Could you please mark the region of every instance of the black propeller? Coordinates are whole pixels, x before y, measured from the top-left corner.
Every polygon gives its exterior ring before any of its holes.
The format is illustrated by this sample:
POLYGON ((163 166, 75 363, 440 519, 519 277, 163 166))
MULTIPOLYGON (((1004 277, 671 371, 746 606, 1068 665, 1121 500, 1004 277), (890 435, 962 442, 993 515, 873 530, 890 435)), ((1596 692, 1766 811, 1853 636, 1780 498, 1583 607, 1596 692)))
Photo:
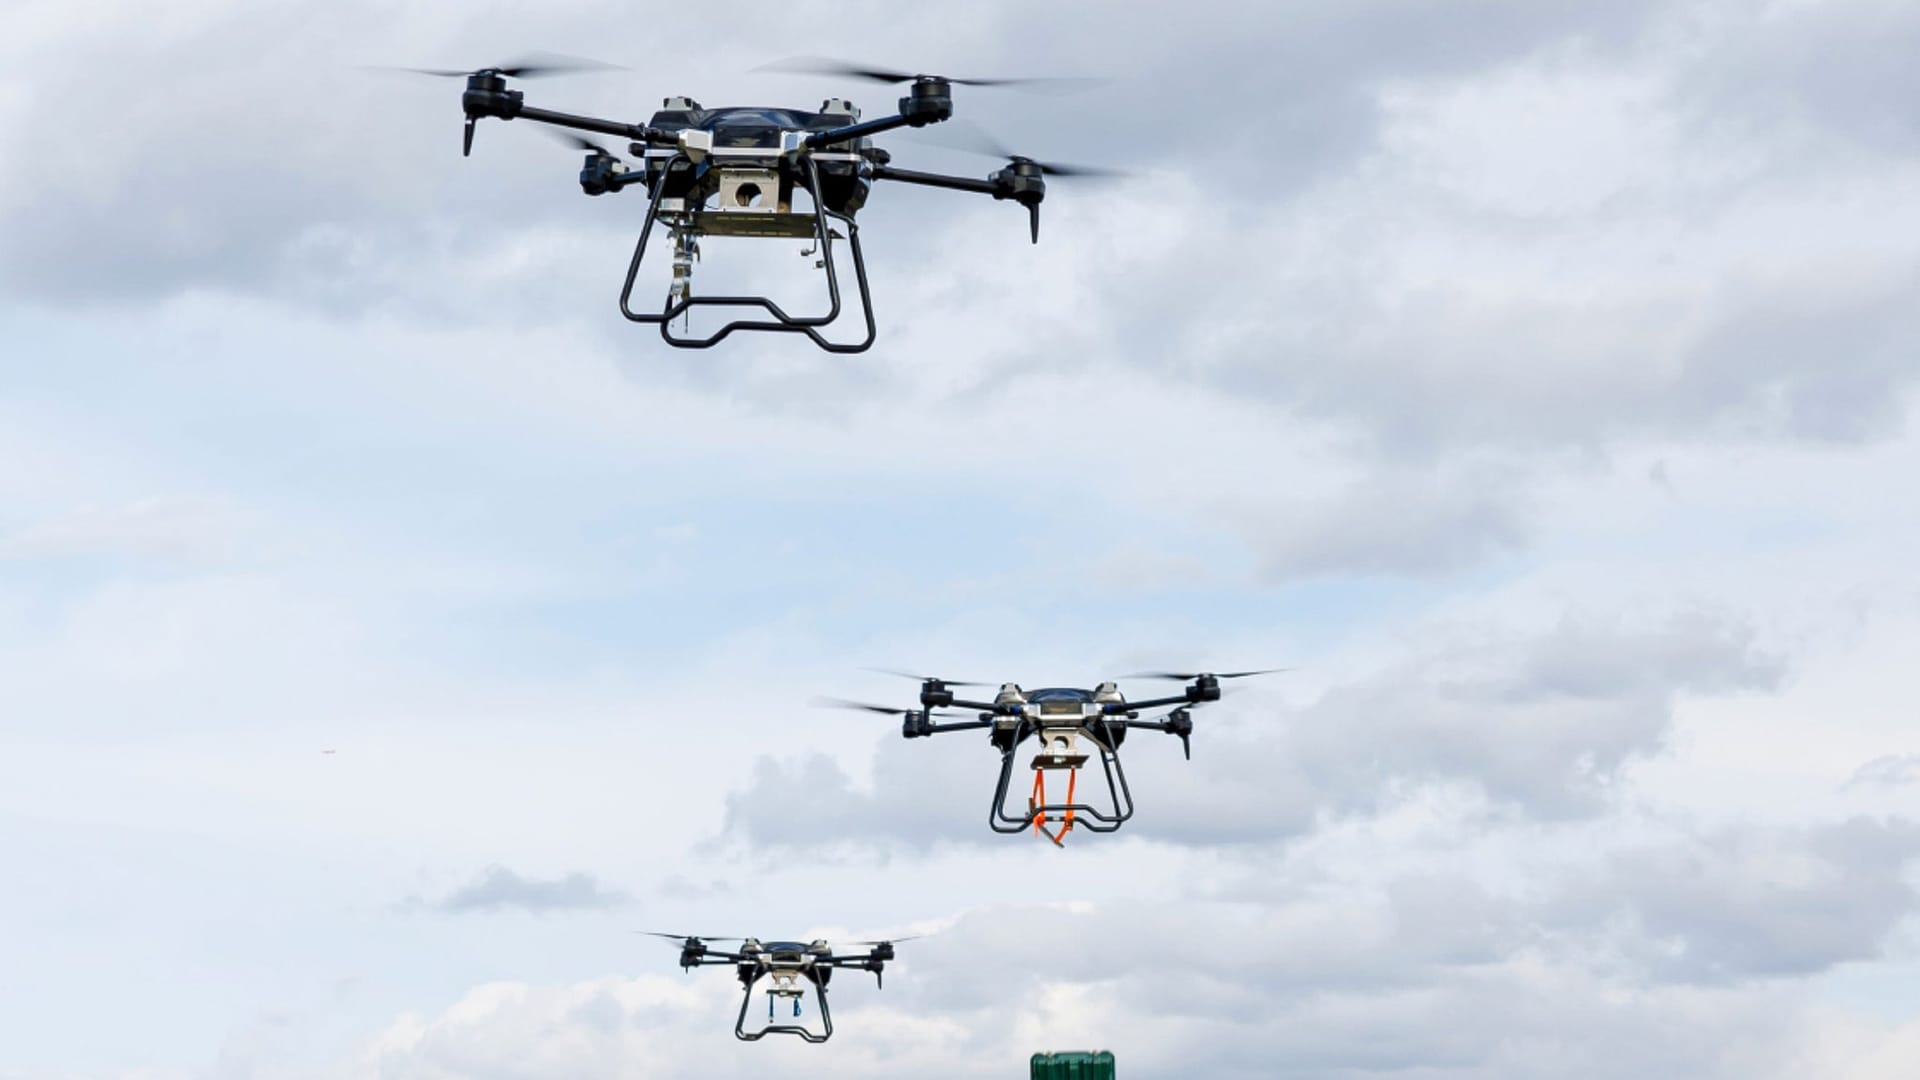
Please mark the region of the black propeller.
POLYGON ((963 119, 952 121, 938 129, 926 129, 915 136, 921 141, 954 149, 1003 159, 1013 163, 1024 163, 1036 166, 1044 175, 1071 178, 1119 178, 1132 175, 1126 171, 1097 166, 1044 162, 1015 153, 982 128, 963 119))
POLYGON ((627 70, 619 65, 583 58, 541 53, 503 65, 466 70, 400 67, 391 69, 438 77, 455 77, 464 78, 476 75, 491 75, 509 78, 534 78, 598 70, 627 70))
POLYGON ((909 679, 920 682, 936 682, 949 687, 982 687, 990 684, 981 682, 944 679, 916 674, 887 668, 866 668, 865 670, 909 679))
POLYGON ((935 128, 923 128, 905 138, 944 148, 999 158, 1008 163, 992 179, 1004 188, 1006 195, 1025 205, 1029 212, 1031 238, 1037 243, 1040 204, 1045 194, 1045 177, 1082 180, 1115 179, 1132 175, 1126 171, 1099 166, 1040 161, 1031 157, 1015 153, 980 127, 957 118, 935 128))
POLYGON ((685 944, 695 944, 734 941, 744 941, 744 938, 734 937, 686 935, 651 931, 633 931, 634 933, 657 937, 685 944))
POLYGON ((903 717, 953 718, 961 717, 966 714, 942 712, 930 712, 925 710, 885 706, 850 700, 830 697, 815 697, 808 703, 815 707, 827 707, 860 710, 888 716, 903 717))
POLYGON ((1103 80, 1091 78, 1060 77, 1016 78, 962 78, 876 67, 821 57, 796 57, 769 63, 754 70, 762 71, 845 76, 886 84, 910 83, 920 79, 933 79, 957 85, 1009 88, 1042 93, 1067 93, 1089 88, 1103 80))
POLYGON ((1121 678, 1158 679, 1177 681, 1190 681, 1203 678, 1224 679, 1234 679, 1288 671, 1293 669, 1287 668, 1220 673, 1207 672, 1182 673, 1158 671, 1146 672, 1137 672, 1121 676, 1121 678))
POLYGON ((539 129, 577 149, 609 158, 616 158, 620 156, 597 142, 572 133, 542 126, 539 129))
MULTIPOLYGON (((468 79, 468 99, 477 92, 484 94, 506 93, 504 80, 510 78, 531 78, 598 70, 617 70, 619 66, 589 59, 541 52, 507 64, 467 70, 390 67, 385 69, 437 77, 468 79)), ((467 117, 463 130, 462 148, 464 156, 470 155, 477 117, 481 115, 469 99, 466 107, 467 117)), ((510 92, 515 98, 519 92, 510 92)))

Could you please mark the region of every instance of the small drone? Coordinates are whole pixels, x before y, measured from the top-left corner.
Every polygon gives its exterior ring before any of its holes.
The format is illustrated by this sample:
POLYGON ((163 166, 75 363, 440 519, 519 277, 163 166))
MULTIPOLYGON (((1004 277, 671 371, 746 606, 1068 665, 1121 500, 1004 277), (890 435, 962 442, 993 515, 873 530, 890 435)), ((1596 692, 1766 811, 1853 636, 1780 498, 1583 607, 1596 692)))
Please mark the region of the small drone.
POLYGON ((1092 690, 1056 687, 1026 691, 1013 682, 1002 685, 991 703, 956 699, 952 688, 987 685, 887 672, 921 680, 920 709, 901 709, 840 699, 822 699, 817 703, 902 717, 902 735, 911 739, 958 731, 988 729, 990 743, 1002 753, 1001 767, 988 822, 996 832, 1014 834, 1030 830, 1060 846, 1077 823, 1094 832, 1114 832, 1133 815, 1134 805, 1117 752, 1132 728, 1154 730, 1179 737, 1186 757, 1191 760, 1192 707, 1221 699, 1221 681, 1272 673, 1281 669, 1219 673, 1144 672, 1123 677, 1182 681, 1190 684, 1178 695, 1128 702, 1113 681, 1103 682, 1092 690), (1024 816, 1008 813, 1007 806, 1017 747, 1031 737, 1039 742, 1031 764, 1034 776, 1024 816), (1077 802, 1077 773, 1093 757, 1080 745, 1083 739, 1099 754, 1109 793, 1107 809, 1077 802), (1067 772, 1065 802, 1049 803, 1045 784, 1048 772, 1067 772), (977 718, 939 723, 940 718, 957 715, 932 711, 947 708, 977 711, 977 718), (1171 711, 1157 720, 1139 720, 1140 712, 1172 706, 1171 711), (1047 826, 1059 821, 1057 832, 1047 826))
POLYGON ((506 80, 607 66, 577 62, 524 63, 465 71, 408 69, 422 74, 465 78, 463 155, 470 153, 479 118, 521 119, 630 140, 628 152, 641 160, 636 168, 594 142, 576 136, 571 140, 587 153, 577 180, 586 194, 598 196, 643 183, 650 196, 646 217, 629 265, 619 303, 625 318, 657 326, 668 344, 686 348, 710 348, 736 330, 802 332, 829 352, 862 352, 873 344, 876 328, 855 215, 864 205, 873 182, 883 180, 990 195, 1026 207, 1035 243, 1047 176, 1098 175, 1106 170, 1042 163, 986 142, 983 148, 1008 162, 983 180, 893 168, 889 152, 873 144, 871 136, 902 127, 920 128, 953 116, 952 86, 1063 85, 1063 79, 962 79, 803 59, 763 67, 909 85, 895 115, 862 122, 859 109, 844 99, 828 98, 817 111, 780 107, 705 108, 689 97, 669 97, 644 125, 530 107, 506 80), (811 244, 804 252, 825 273, 829 305, 823 316, 792 316, 766 296, 694 296, 690 282, 703 237, 797 238, 811 244), (671 285, 658 311, 634 310, 631 296, 655 222, 665 222, 672 246, 671 285), (841 300, 833 242, 843 238, 850 248, 865 321, 865 338, 853 343, 834 343, 819 331, 840 316, 841 300), (675 333, 671 322, 700 306, 758 309, 772 318, 734 319, 704 338, 675 333), (807 194, 812 207, 795 206, 796 190, 807 194))
POLYGON ((826 991, 834 970, 845 968, 872 972, 881 986, 885 963, 895 958, 894 944, 915 939, 911 937, 855 943, 870 950, 862 955, 836 955, 828 942, 760 941, 754 938, 708 937, 642 931, 649 935, 679 942, 681 950, 679 962, 684 971, 700 966, 734 965, 743 989, 743 1001, 736 1021, 735 1036, 742 1041, 756 1041, 770 1034, 796 1034, 811 1044, 828 1041, 834 1031, 826 991), (802 981, 813 985, 821 1019, 821 1030, 817 1032, 799 1023, 774 1024, 777 999, 791 999, 793 1018, 801 1016, 801 1000, 805 995, 802 981), (768 1025, 752 1033, 746 1029, 746 1019, 756 983, 768 979, 768 1025), (712 951, 707 943, 742 942, 738 952, 712 951))

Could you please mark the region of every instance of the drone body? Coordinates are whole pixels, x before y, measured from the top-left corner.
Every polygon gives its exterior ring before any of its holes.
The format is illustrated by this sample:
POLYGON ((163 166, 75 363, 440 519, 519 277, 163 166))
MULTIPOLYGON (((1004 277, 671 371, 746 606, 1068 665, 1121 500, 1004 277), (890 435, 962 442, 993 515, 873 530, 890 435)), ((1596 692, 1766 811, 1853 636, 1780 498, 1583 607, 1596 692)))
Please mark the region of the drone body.
POLYGON ((828 1041, 834 1031, 826 991, 835 970, 850 969, 872 972, 881 985, 886 962, 895 959, 894 941, 914 940, 910 938, 856 943, 867 948, 866 953, 840 954, 825 940, 806 942, 693 936, 650 932, 645 933, 681 943, 680 964, 684 971, 701 966, 733 965, 744 992, 734 1034, 742 1041, 756 1041, 770 1034, 793 1034, 812 1044, 828 1041), (755 1031, 747 1030, 747 1016, 757 984, 767 983, 768 1024, 755 1031), (812 986, 821 1020, 819 1031, 798 1023, 807 986, 812 986), (774 1023, 777 1001, 791 1001, 793 1023, 774 1023), (739 941, 738 951, 709 949, 709 942, 739 941))
POLYGON ((1060 845, 1077 823, 1094 832, 1113 832, 1133 816, 1134 804, 1118 753, 1130 730, 1149 729, 1178 737, 1189 759, 1193 707, 1220 699, 1220 680, 1267 674, 1264 670, 1214 674, 1155 672, 1132 676, 1182 680, 1190 683, 1179 695, 1128 701, 1111 680, 1090 689, 1051 687, 1025 691, 1016 683, 1002 683, 992 702, 958 699, 952 688, 978 684, 922 677, 918 711, 830 699, 827 703, 902 717, 902 737, 912 739, 965 730, 988 730, 990 744, 1001 753, 1001 766, 989 817, 990 828, 1005 834, 1031 831, 1060 845), (1019 746, 1033 739, 1036 750, 1029 764, 1034 776, 1024 814, 1012 814, 1007 808, 1019 746), (1078 772, 1097 756, 1109 793, 1102 807, 1078 801, 1078 772), (1049 801, 1047 774, 1066 773, 1064 802, 1049 801), (975 719, 942 722, 936 708, 976 711, 975 719), (1140 720, 1139 713, 1162 708, 1171 710, 1158 720, 1140 720), (1058 821, 1058 831, 1047 827, 1058 821))
POLYGON ((1044 164, 994 148, 1008 163, 982 180, 894 168, 888 151, 873 144, 872 136, 898 128, 937 124, 953 116, 952 85, 997 85, 1056 80, 970 80, 808 63, 796 68, 908 85, 895 114, 864 122, 851 102, 831 97, 817 111, 780 107, 705 108, 689 98, 670 96, 644 125, 530 107, 507 79, 566 69, 527 65, 424 73, 465 76, 463 153, 470 153, 479 119, 524 120, 626 139, 640 165, 631 167, 612 151, 584 139, 574 139, 587 154, 578 178, 584 193, 603 196, 640 183, 649 194, 648 210, 619 298, 622 314, 633 322, 657 325, 668 344, 689 348, 710 348, 737 330, 802 333, 829 352, 859 352, 871 347, 877 333, 856 218, 875 182, 884 180, 984 194, 1026 207, 1034 243, 1048 175, 1084 175, 1098 170, 1044 164), (691 278, 704 237, 763 237, 807 240, 826 281, 829 305, 823 315, 790 315, 769 297, 695 295, 691 278), (655 224, 665 225, 672 248, 672 277, 665 301, 658 310, 637 310, 633 301, 636 282, 655 224), (864 338, 850 342, 832 342, 821 331, 842 313, 836 240, 850 249, 865 327, 864 338), (732 319, 704 338, 675 332, 671 324, 697 307, 756 310, 765 317, 732 319))

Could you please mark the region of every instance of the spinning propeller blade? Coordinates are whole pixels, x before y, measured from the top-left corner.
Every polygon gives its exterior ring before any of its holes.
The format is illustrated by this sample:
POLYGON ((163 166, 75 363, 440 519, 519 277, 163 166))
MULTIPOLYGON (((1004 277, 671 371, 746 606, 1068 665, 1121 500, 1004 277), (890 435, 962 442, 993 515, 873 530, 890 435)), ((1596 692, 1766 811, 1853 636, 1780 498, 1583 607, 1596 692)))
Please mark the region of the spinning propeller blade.
POLYGON ((577 149, 607 157, 618 158, 619 155, 598 143, 571 132, 539 125, 538 129, 577 149))
MULTIPOLYGON (((900 717, 921 715, 922 710, 907 708, 891 707, 844 699, 823 696, 810 699, 809 704, 814 707, 830 708, 840 708, 865 711, 883 715, 900 717)), ((957 718, 964 714, 945 712, 930 712, 930 718, 957 718)))
POLYGON ((969 86, 1009 88, 1041 93, 1068 93, 1089 88, 1104 80, 1094 78, 1072 77, 1002 78, 962 78, 876 67, 823 57, 794 57, 760 66, 755 71, 845 76, 886 84, 908 83, 921 78, 937 78, 952 84, 969 86))
POLYGON ((938 682, 949 687, 980 687, 990 685, 983 682, 955 680, 920 675, 908 672, 885 668, 867 668, 863 670, 905 678, 920 682, 938 682))
MULTIPOLYGON (((368 65, 364 69, 395 71, 438 77, 474 79, 478 77, 529 78, 597 70, 626 70, 619 66, 589 59, 541 52, 504 65, 483 67, 471 70, 437 69, 368 65)), ((475 133, 476 114, 469 110, 463 127, 462 156, 470 156, 475 133)), ((474 83, 469 81, 469 90, 474 89, 474 83)))
POLYGON ((691 942, 704 943, 710 943, 732 941, 744 941, 744 938, 734 937, 688 935, 649 931, 641 931, 635 930, 634 933, 661 938, 681 943, 691 942))
POLYGON ((628 70, 622 66, 584 58, 547 53, 538 53, 504 65, 482 67, 470 70, 434 69, 407 67, 386 67, 381 70, 394 70, 437 77, 454 77, 463 78, 478 74, 491 74, 509 78, 532 78, 599 70, 628 70))
POLYGON ((1157 679, 1176 681, 1189 681, 1208 676, 1217 679, 1234 679, 1288 671, 1293 670, 1289 668, 1278 668, 1236 672, 1217 673, 1211 672, 1181 673, 1160 671, 1131 673, 1119 677, 1124 678, 1157 679))
POLYGON ((903 138, 949 149, 1003 159, 1010 162, 1026 162, 1038 166, 1044 175, 1067 178, 1116 179, 1134 175, 1128 171, 1096 166, 1046 162, 1015 153, 981 127, 962 118, 956 118, 941 125, 917 130, 903 138))
POLYGON ((917 712, 917 710, 899 708, 829 697, 817 697, 810 700, 809 704, 815 707, 827 707, 862 710, 883 715, 894 716, 917 712))

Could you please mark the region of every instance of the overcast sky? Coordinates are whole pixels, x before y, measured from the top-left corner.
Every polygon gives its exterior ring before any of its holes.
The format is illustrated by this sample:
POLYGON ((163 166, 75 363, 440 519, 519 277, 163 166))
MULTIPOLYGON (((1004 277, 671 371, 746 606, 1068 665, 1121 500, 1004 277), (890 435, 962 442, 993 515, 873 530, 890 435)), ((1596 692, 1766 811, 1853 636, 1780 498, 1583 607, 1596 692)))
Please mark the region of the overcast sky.
MULTIPOLYGON (((1020 1077, 1033 1050, 1107 1047, 1139 1079, 1920 1076, 1920 741, 1912 720, 1920 625, 1920 432, 1913 423, 1920 349, 1920 6, 1898 2, 1092 3, 322 4, 12 0, 0 7, 0 950, 0 1079, 215 1080, 1020 1077), (884 114, 892 88, 752 69, 797 54, 967 75, 1101 75, 1110 81, 1073 97, 958 88, 958 112, 1024 154, 1129 169, 1126 180, 1051 186, 1037 248, 1017 206, 953 193, 883 186, 862 216, 880 340, 858 357, 742 334, 709 352, 673 351, 615 309, 642 196, 582 197, 576 153, 525 123, 485 123, 462 161, 457 83, 369 69, 498 64, 543 49, 628 68, 524 83, 530 103, 643 121, 663 96, 806 107, 837 94, 884 114), (868 667, 1073 686, 1140 669, 1291 667, 1198 713, 1191 763, 1173 740, 1138 733, 1125 749, 1139 813, 1122 832, 1051 845, 984 827, 997 756, 975 735, 906 743, 886 718, 807 707, 816 694, 911 704, 914 687, 868 667), (836 981, 834 1041, 736 1043, 730 972, 679 973, 670 947, 631 930, 846 939, 917 932, 879 992, 862 975, 836 981)), ((712 243, 695 284, 766 283, 810 304, 797 242, 712 243)), ((992 160, 906 138, 884 140, 900 165, 984 176, 992 160)))

